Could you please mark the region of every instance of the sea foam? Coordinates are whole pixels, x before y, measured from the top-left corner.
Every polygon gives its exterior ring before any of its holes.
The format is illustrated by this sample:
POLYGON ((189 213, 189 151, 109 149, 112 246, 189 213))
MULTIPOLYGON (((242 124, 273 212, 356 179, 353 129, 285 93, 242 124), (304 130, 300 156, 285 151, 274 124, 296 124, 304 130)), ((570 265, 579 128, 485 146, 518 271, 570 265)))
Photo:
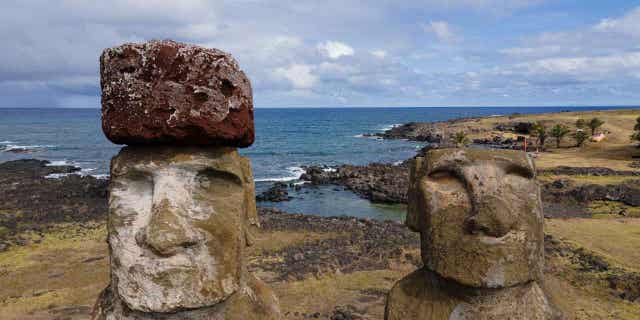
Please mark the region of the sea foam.
POLYGON ((306 172, 303 168, 296 166, 290 166, 292 167, 287 167, 286 169, 290 174, 286 176, 282 177, 263 178, 259 178, 253 180, 256 182, 285 182, 297 180, 301 177, 300 176, 306 172))

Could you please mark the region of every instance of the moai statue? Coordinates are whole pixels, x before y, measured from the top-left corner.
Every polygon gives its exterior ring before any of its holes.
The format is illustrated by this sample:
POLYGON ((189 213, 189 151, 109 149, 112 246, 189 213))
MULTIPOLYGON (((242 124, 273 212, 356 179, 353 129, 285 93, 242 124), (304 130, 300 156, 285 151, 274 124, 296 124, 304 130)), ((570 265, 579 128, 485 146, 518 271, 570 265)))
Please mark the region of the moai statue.
POLYGON ((544 253, 543 246, 543 215, 539 188, 535 180, 535 167, 524 152, 474 149, 436 149, 428 152, 424 158, 416 158, 410 173, 409 200, 407 226, 421 235, 421 253, 424 266, 396 283, 388 295, 385 316, 386 320, 480 319, 561 319, 561 315, 549 300, 542 285, 544 253))
POLYGON ((281 318, 278 301, 271 289, 247 271, 243 254, 245 247, 251 244, 251 231, 259 225, 255 205, 254 184, 249 160, 239 155, 236 148, 252 145, 254 138, 252 95, 249 81, 231 56, 218 50, 201 48, 169 41, 153 41, 143 44, 129 44, 105 50, 101 57, 101 70, 103 130, 108 138, 115 143, 129 144, 112 159, 109 193, 108 239, 110 251, 111 283, 99 297, 94 310, 93 320, 145 320, 150 319, 179 320, 273 320, 281 318))

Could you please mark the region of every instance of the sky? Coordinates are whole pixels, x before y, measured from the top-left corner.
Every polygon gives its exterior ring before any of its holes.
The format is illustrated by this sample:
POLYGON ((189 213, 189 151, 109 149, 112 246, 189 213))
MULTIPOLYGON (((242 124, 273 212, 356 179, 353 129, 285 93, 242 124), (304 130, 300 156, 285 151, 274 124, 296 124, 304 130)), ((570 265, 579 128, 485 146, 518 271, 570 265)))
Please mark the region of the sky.
POLYGON ((83 107, 96 108, 100 107, 99 56, 103 49, 127 42, 142 42, 153 39, 169 39, 221 49, 233 55, 252 81, 255 107, 428 106, 573 106, 640 105, 640 0, 428 0, 412 1, 390 0, 282 0, 278 1, 246 0, 221 1, 177 0, 3 0, 0 5, 0 107, 83 107))

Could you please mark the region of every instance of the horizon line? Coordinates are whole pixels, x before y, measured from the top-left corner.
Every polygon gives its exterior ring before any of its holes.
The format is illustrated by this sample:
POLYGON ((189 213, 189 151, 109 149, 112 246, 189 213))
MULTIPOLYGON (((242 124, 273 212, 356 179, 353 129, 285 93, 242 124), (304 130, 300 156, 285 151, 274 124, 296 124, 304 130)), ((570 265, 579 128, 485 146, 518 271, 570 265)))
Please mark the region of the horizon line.
MULTIPOLYGON (((394 108, 640 108, 640 104, 636 105, 628 105, 622 104, 624 105, 515 105, 511 106, 507 105, 497 105, 493 106, 489 105, 470 105, 434 106, 324 106, 320 107, 316 106, 306 106, 276 107, 266 106, 254 107, 254 109, 380 109, 385 108, 389 109, 394 108)), ((66 106, 42 107, 35 107, 30 106, 26 107, 0 107, 0 109, 61 109, 100 110, 102 107, 70 107, 66 106)))

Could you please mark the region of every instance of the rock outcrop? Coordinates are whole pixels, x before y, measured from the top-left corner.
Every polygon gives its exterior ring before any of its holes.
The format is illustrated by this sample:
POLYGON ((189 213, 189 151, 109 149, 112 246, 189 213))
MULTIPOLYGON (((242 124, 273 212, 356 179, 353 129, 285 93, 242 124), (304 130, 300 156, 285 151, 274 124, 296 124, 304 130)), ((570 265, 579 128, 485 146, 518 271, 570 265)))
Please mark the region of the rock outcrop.
POLYGON ((408 166, 404 163, 397 165, 378 163, 373 163, 365 166, 347 165, 343 165, 331 170, 324 170, 320 167, 310 167, 306 168, 306 172, 301 177, 302 180, 308 181, 313 185, 333 184, 343 186, 357 194, 361 197, 376 203, 407 203, 408 166))
POLYGON ((250 320, 275 320, 281 318, 278 300, 266 285, 247 271, 244 250, 252 241, 252 232, 259 224, 256 212, 254 183, 249 160, 238 155, 236 147, 250 145, 253 141, 253 122, 250 84, 231 56, 219 51, 165 41, 153 41, 142 45, 126 45, 105 51, 101 58, 101 69, 103 93, 103 128, 107 136, 114 142, 131 144, 112 159, 109 187, 108 241, 110 252, 111 283, 97 301, 93 318, 101 320, 183 319, 250 320))
POLYGON ((509 151, 494 151, 474 149, 439 149, 427 152, 425 158, 415 158, 410 177, 407 226, 421 235, 421 250, 424 267, 402 279, 393 287, 388 296, 385 319, 389 320, 434 319, 555 319, 560 317, 542 287, 544 255, 543 216, 540 192, 535 179, 535 169, 531 160, 524 153, 509 151))
POLYGON ((102 127, 107 138, 116 144, 151 144, 208 145, 246 147, 254 142, 253 104, 251 86, 249 81, 232 56, 217 49, 210 49, 169 41, 151 41, 143 44, 127 44, 105 50, 100 59, 102 98, 102 127))

